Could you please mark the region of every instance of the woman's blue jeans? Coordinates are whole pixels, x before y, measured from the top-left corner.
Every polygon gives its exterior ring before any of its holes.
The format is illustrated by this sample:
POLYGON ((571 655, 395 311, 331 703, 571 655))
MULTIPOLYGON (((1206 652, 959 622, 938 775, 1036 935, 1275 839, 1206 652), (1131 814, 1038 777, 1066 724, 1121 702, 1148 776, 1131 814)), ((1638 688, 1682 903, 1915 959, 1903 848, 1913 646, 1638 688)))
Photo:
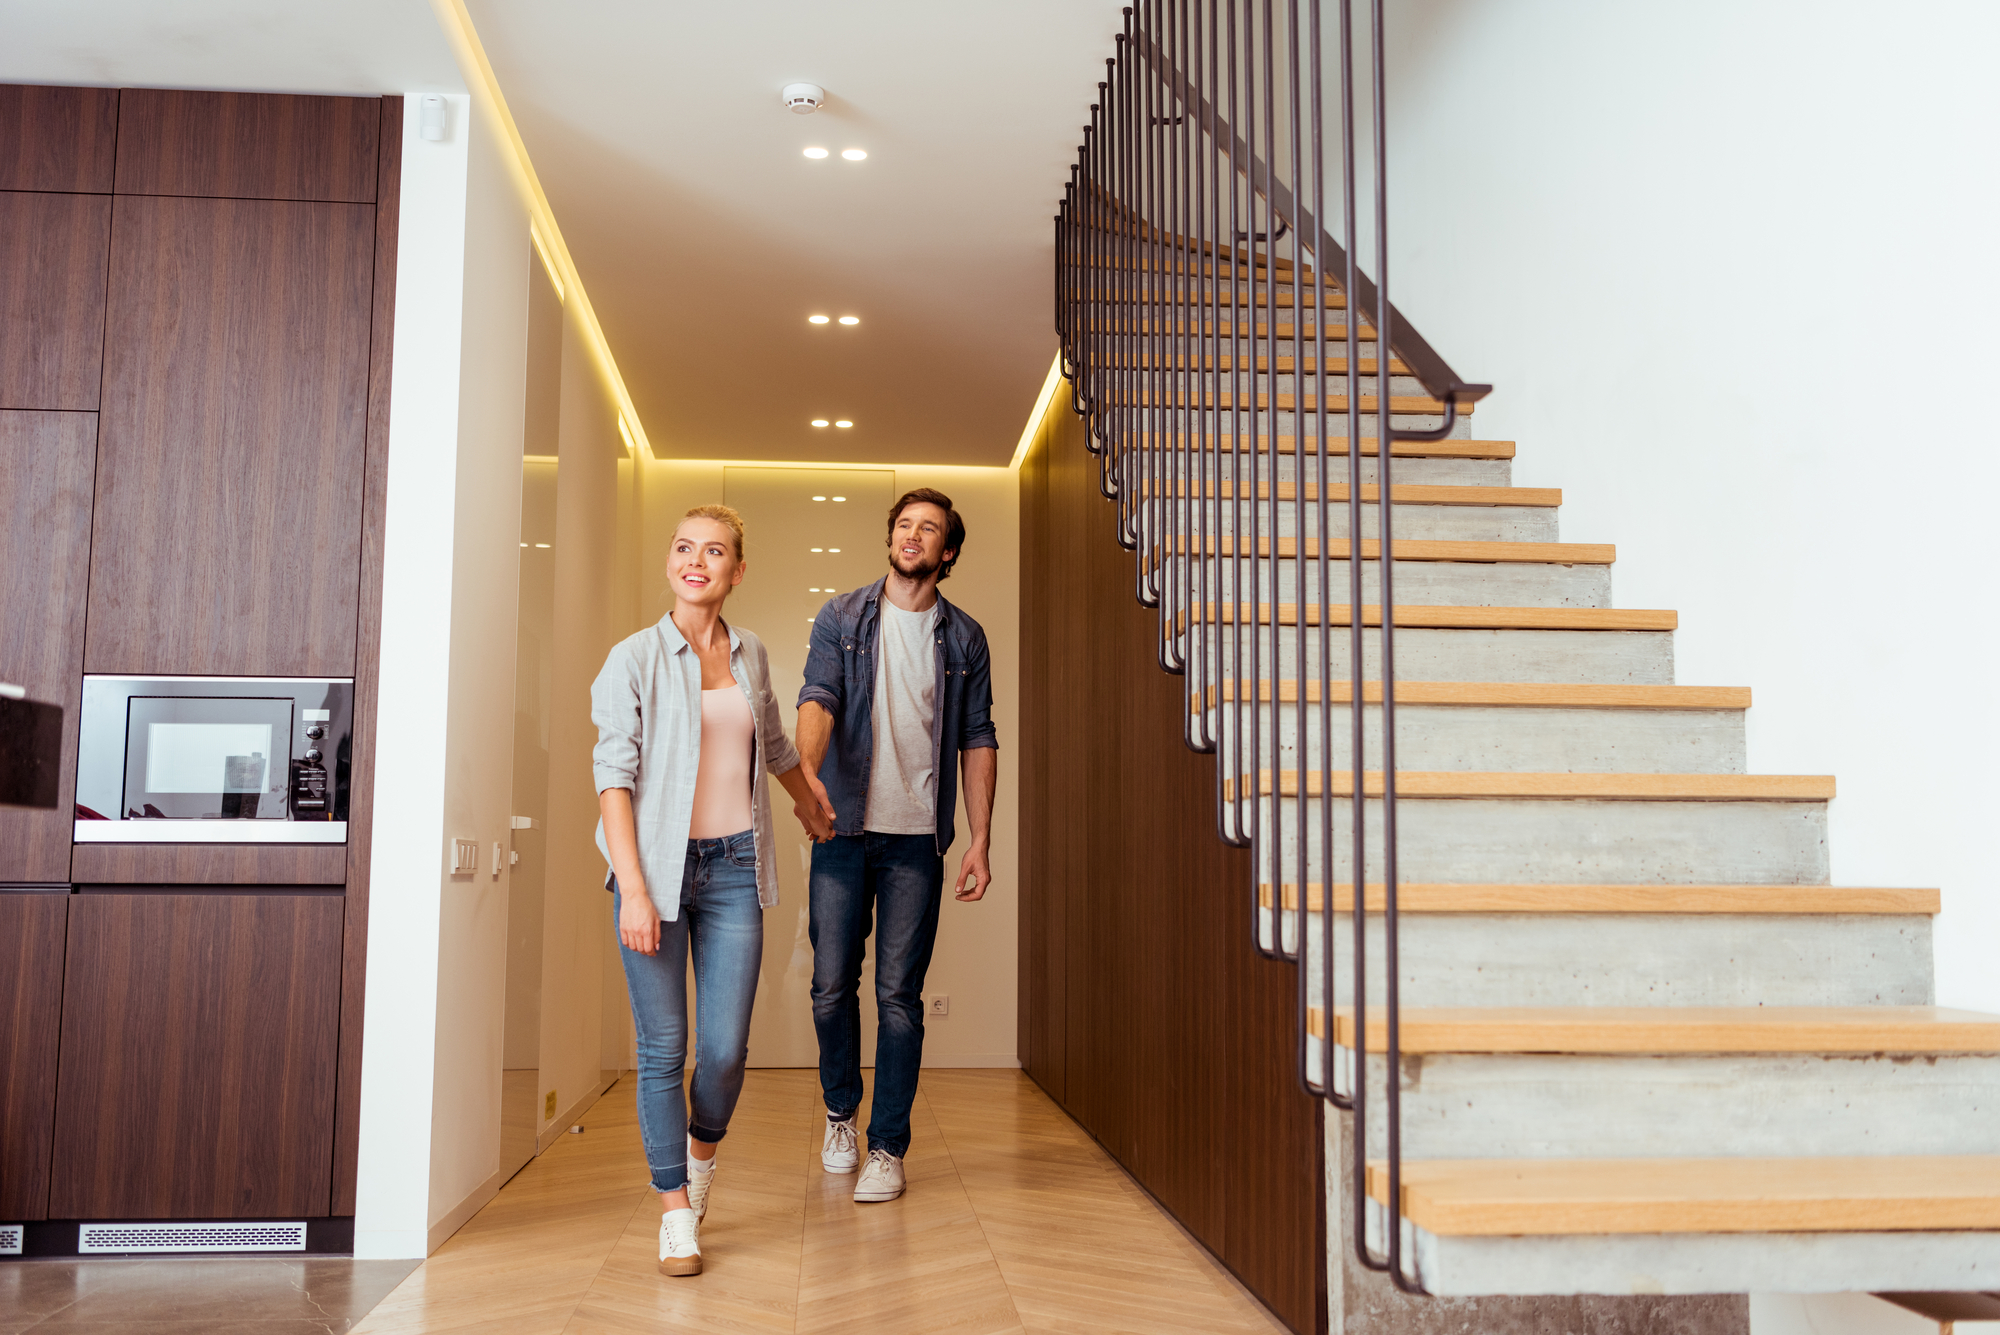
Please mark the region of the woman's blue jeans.
MULTIPOLYGON (((654 1191, 669 1192, 686 1186, 686 1135, 714 1144, 724 1137, 744 1081, 749 1026, 762 957, 763 917, 758 895, 754 833, 746 830, 721 839, 689 839, 677 919, 661 921, 658 953, 648 956, 619 945, 637 1033, 639 1123, 654 1191), (696 1066, 691 1085, 692 1118, 683 1091, 688 1032, 687 959, 692 946, 697 1004, 696 1066)), ((614 934, 622 900, 612 879, 614 934)))

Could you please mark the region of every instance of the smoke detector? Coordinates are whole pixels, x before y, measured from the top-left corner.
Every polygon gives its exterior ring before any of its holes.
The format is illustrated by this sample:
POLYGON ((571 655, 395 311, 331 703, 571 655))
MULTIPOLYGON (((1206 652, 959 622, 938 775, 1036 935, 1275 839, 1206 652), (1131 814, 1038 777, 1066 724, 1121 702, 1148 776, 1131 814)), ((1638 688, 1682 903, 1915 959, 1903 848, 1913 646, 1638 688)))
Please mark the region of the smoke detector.
POLYGON ((826 98, 825 90, 817 84, 800 82, 788 85, 782 90, 782 101, 787 110, 799 115, 811 115, 822 107, 826 98))

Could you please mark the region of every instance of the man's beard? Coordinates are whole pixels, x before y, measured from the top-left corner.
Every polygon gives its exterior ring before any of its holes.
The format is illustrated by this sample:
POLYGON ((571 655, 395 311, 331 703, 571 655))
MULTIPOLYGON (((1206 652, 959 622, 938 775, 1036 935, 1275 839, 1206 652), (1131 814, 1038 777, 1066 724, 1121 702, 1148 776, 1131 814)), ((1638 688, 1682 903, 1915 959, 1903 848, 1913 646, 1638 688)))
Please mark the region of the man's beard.
POLYGON ((932 558, 928 560, 921 556, 916 559, 912 566, 906 569, 899 559, 900 554, 892 548, 889 555, 890 565, 895 572, 906 578, 921 582, 942 568, 942 558, 932 558))

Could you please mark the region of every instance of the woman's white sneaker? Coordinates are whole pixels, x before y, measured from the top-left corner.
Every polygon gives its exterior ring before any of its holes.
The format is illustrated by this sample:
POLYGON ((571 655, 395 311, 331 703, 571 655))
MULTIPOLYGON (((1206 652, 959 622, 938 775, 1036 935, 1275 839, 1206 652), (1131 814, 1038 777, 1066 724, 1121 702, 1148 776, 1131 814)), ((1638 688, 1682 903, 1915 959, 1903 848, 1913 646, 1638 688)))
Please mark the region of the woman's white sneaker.
POLYGON ((704 1162, 693 1155, 691 1142, 687 1159, 687 1177, 686 1188, 690 1204, 698 1220, 705 1220, 706 1206, 717 1168, 715 1155, 704 1162))
POLYGON ((902 1158, 885 1150, 871 1148, 866 1165, 862 1172, 854 1193, 854 1200, 858 1202, 886 1202, 900 1197, 905 1192, 905 1179, 902 1158))
POLYGON ((833 1174, 853 1173, 859 1165, 858 1135, 854 1119, 851 1115, 842 1121, 828 1120, 822 1150, 822 1163, 826 1172, 833 1174))
POLYGON ((698 1275, 703 1269, 698 1237, 699 1221, 694 1209, 676 1209, 664 1212, 659 1235, 659 1253, 658 1268, 662 1274, 679 1277, 698 1275))

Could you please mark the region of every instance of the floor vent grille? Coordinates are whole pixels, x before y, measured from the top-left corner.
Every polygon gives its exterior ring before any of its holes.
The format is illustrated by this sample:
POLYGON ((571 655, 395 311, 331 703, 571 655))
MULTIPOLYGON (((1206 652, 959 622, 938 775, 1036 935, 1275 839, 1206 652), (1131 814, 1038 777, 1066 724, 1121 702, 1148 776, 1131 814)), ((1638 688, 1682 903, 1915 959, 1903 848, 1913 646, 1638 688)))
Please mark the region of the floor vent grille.
POLYGON ((204 1224, 169 1223, 81 1224, 77 1251, 82 1254, 168 1252, 273 1251, 304 1251, 308 1226, 303 1222, 229 1222, 204 1224))
POLYGON ((18 1255, 22 1253, 23 1245, 24 1226, 17 1224, 0 1225, 0 1255, 18 1255))

